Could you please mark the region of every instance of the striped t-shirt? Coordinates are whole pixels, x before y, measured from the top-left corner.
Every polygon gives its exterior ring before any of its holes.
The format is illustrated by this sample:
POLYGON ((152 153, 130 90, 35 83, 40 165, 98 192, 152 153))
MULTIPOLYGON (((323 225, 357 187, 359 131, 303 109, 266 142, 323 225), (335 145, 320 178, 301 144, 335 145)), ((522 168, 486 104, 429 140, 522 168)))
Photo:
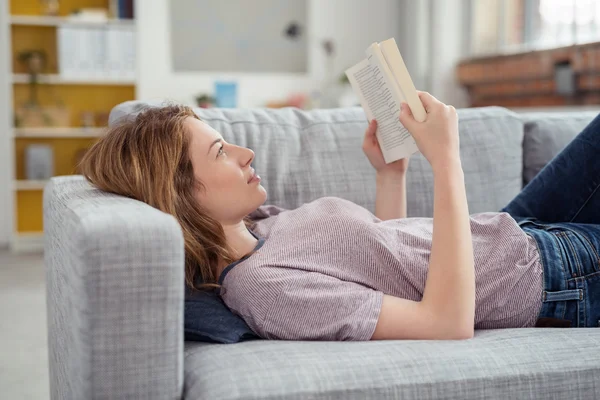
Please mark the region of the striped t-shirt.
MULTIPOLYGON (((261 206, 252 216, 259 219, 253 229, 254 233, 264 239, 255 253, 224 271, 221 277, 223 300, 232 311, 241 316, 256 333, 266 339, 300 340, 369 340, 374 333, 384 294, 417 301, 421 300, 425 286, 432 241, 433 218, 408 218, 383 221, 361 206, 340 198, 325 197, 303 205, 295 210, 282 210, 272 206, 261 206)), ((542 303, 542 268, 535 240, 522 231, 514 219, 507 213, 490 212, 471 215, 470 220, 474 251, 476 290, 475 329, 534 327, 542 303)))

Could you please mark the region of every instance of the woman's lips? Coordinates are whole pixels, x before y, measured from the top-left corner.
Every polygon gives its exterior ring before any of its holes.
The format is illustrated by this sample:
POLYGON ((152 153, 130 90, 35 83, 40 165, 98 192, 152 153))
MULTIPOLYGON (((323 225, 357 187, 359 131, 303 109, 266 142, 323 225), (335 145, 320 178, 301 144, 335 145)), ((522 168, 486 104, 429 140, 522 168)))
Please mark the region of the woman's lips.
POLYGON ((250 179, 249 183, 260 182, 261 180, 260 176, 256 174, 255 173, 251 179, 250 179))
POLYGON ((251 177, 247 182, 248 184, 256 182, 260 182, 261 180, 260 176, 256 174, 254 169, 252 167, 251 177))

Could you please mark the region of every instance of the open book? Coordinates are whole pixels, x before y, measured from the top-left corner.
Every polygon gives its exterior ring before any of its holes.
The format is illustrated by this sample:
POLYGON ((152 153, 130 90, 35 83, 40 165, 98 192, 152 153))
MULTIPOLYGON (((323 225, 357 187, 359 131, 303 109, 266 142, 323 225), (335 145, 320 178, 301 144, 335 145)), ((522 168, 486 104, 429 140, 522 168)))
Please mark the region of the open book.
POLYGON ((366 51, 367 58, 345 71, 350 83, 358 96, 369 121, 376 119, 378 123, 376 135, 386 163, 390 163, 399 159, 407 157, 418 151, 416 144, 412 136, 399 121, 401 103, 406 102, 409 106, 415 119, 421 122, 425 120, 426 113, 397 46, 395 39, 391 38, 382 42, 371 44, 366 51))

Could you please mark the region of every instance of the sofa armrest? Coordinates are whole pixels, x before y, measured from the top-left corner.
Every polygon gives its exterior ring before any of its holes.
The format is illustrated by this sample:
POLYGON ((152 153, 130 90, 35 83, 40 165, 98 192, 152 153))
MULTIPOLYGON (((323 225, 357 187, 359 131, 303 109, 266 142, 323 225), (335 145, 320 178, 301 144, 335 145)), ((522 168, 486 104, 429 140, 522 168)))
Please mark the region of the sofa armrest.
POLYGON ((55 399, 135 398, 154 399, 180 399, 183 383, 183 342, 184 246, 180 226, 173 217, 138 201, 108 194, 93 188, 81 177, 52 178, 44 192, 45 259, 47 286, 48 336, 51 396, 55 399))

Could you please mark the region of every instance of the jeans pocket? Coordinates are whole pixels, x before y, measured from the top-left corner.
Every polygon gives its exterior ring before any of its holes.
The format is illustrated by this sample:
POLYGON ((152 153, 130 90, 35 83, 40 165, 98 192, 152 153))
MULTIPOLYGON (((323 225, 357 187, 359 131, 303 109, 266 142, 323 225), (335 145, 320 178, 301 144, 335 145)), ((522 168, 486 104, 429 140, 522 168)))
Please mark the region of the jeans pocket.
POLYGON ((570 246, 573 253, 573 257, 578 261, 580 273, 583 276, 600 272, 600 259, 598 250, 596 245, 594 245, 587 232, 581 231, 578 229, 567 229, 562 235, 570 246))

